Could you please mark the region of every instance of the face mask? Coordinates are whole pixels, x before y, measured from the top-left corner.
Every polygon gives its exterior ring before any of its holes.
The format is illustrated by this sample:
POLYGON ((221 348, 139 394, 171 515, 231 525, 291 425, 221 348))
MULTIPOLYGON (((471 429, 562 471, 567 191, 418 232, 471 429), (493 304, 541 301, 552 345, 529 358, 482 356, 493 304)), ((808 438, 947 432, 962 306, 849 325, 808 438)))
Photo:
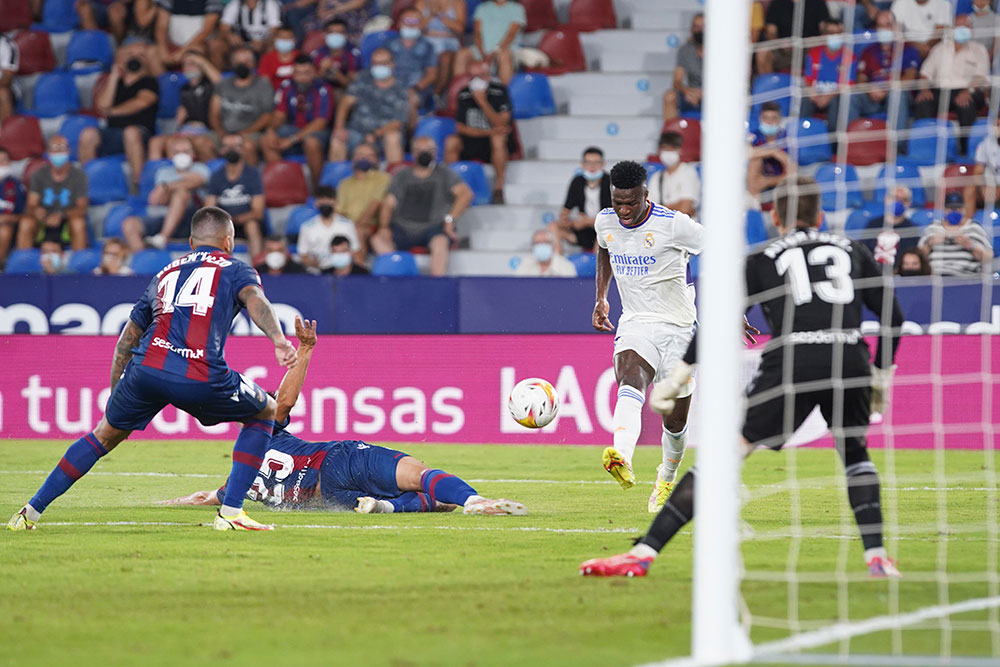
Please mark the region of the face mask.
POLYGON ((591 171, 584 169, 582 174, 587 181, 592 182, 600 181, 603 177, 603 170, 599 170, 591 171))
POLYGON ((175 168, 179 171, 186 171, 193 163, 193 158, 191 154, 182 152, 180 153, 176 153, 172 158, 172 162, 175 168))
POLYGON ((137 72, 141 69, 143 65, 141 60, 137 58, 132 58, 127 61, 125 65, 126 69, 130 72, 137 72))
POLYGON ((236 77, 240 79, 246 79, 250 77, 252 72, 250 66, 245 63, 240 63, 235 65, 233 70, 236 77))
POLYGON ((325 37, 325 42, 328 48, 335 50, 343 48, 346 43, 346 36, 340 33, 328 33, 325 37))
POLYGON ((275 49, 280 53, 285 54, 289 53, 294 50, 295 46, 295 41, 290 39, 277 39, 274 43, 275 49))
POLYGON ((419 38, 422 34, 420 29, 416 27, 405 26, 400 29, 400 36, 404 39, 411 40, 415 40, 419 38))
POLYGON ((668 168, 674 167, 680 160, 680 154, 678 151, 667 150, 659 152, 660 161, 668 168))
POLYGON ((551 244, 547 243, 535 243, 532 248, 532 253, 539 262, 544 263, 550 261, 553 255, 553 249, 551 244))
POLYGON ((489 85, 488 81, 478 77, 472 79, 469 83, 469 87, 470 91, 475 92, 484 91, 488 89, 489 85))
POLYGON ((372 65, 370 69, 371 74, 374 79, 379 81, 388 79, 392 74, 392 70, 391 66, 383 64, 372 65))
POLYGON ((837 51, 842 47, 844 42, 842 34, 835 34, 826 36, 826 43, 829 50, 833 51, 837 51))
POLYGON ((951 210, 945 215, 945 219, 949 224, 953 225, 957 225, 961 223, 963 216, 962 212, 959 210, 951 210))
POLYGON ((329 204, 322 204, 318 208, 320 215, 324 218, 329 218, 333 215, 334 211, 334 206, 329 204))
POLYGON ((372 169, 374 165, 372 162, 366 159, 357 159, 353 164, 354 169, 361 172, 366 172, 372 169))
POLYGON ((877 39, 880 44, 888 44, 894 41, 894 32, 889 29, 877 29, 877 39))
POLYGON ((224 157, 229 164, 236 164, 240 161, 241 157, 240 153, 236 150, 230 150, 225 153, 224 157))
POLYGON ((61 267, 62 258, 59 253, 46 253, 42 255, 42 260, 47 260, 53 270, 57 270, 61 267))
POLYGON ((974 4, 973 8, 976 14, 988 14, 991 10, 989 4, 985 5, 981 7, 974 4))
POLYGON ((971 29, 966 26, 958 26, 954 28, 953 35, 954 41, 959 44, 966 44, 972 37, 971 29))
POLYGON ((284 253, 279 251, 270 251, 265 256, 265 263, 270 270, 276 271, 282 269, 286 263, 287 259, 284 253))
POLYGON ((762 134, 767 137, 772 137, 778 134, 780 127, 779 125, 775 124, 761 122, 759 125, 759 129, 762 134))
POLYGON ((899 275, 904 277, 909 276, 918 276, 923 275, 919 269, 902 269, 899 271, 899 275))
POLYGON ((897 218, 902 217, 906 209, 906 207, 904 203, 900 201, 896 201, 893 206, 892 211, 893 215, 897 218))
POLYGON ((11 166, 0 166, 0 180, 4 180, 10 176, 11 170, 11 166))
POLYGON ((116 267, 121 264, 119 257, 112 253, 104 253, 102 256, 102 265, 112 267, 116 267))
POLYGON ((336 269, 342 269, 348 267, 352 264, 352 255, 348 252, 334 252, 329 257, 329 264, 336 269))
POLYGON ((184 75, 187 80, 193 83, 197 83, 201 79, 202 75, 201 70, 197 69, 186 69, 182 71, 184 75))
POLYGON ((703 32, 697 31, 692 33, 692 39, 694 43, 698 45, 702 45, 703 43, 704 36, 703 32))
POLYGON ((69 159, 69 153, 58 152, 56 153, 49 153, 49 160, 52 165, 56 167, 60 167, 68 163, 69 159))
POLYGON ((422 167, 429 167, 434 160, 434 154, 428 151, 424 151, 417 154, 416 159, 416 164, 422 167))

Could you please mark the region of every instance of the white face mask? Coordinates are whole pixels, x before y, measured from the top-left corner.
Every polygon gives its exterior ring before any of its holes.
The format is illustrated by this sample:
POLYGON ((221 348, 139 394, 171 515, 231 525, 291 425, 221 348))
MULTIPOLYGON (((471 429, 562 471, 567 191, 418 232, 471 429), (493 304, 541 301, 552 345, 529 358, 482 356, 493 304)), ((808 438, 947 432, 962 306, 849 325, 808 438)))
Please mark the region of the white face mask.
POLYGON ((592 171, 584 169, 582 173, 585 179, 590 182, 594 182, 598 181, 602 179, 604 174, 603 170, 596 170, 592 171))
POLYGON ((265 256, 265 263, 270 270, 279 270, 283 268, 287 261, 286 256, 283 252, 277 251, 270 251, 265 256))
POLYGON ((674 167, 680 160, 680 151, 661 151, 659 155, 661 162, 668 168, 674 167))
POLYGON ((351 266, 352 262, 352 257, 350 252, 334 252, 329 257, 329 263, 332 268, 337 269, 342 269, 351 266))
POLYGON ((43 263, 47 262, 53 271, 57 271, 61 268, 62 258, 59 253, 49 252, 41 255, 41 259, 43 263))
POLYGON ((191 154, 183 152, 175 154, 172 158, 172 162, 175 168, 179 171, 186 171, 193 163, 193 158, 191 154))
POLYGON ((484 80, 484 78, 476 77, 471 79, 469 83, 469 87, 470 91, 475 92, 484 91, 488 89, 489 85, 488 81, 484 80))

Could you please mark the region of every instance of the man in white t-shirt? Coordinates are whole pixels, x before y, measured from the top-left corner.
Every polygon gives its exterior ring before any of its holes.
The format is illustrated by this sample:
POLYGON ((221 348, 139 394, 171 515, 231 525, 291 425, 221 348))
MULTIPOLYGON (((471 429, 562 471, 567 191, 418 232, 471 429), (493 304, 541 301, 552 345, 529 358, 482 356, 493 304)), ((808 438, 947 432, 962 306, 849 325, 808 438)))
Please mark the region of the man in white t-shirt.
POLYGON ((996 186, 1000 181, 1000 117, 993 129, 978 145, 974 155, 973 175, 963 190, 965 209, 969 211, 979 208, 987 203, 995 206, 999 194, 996 190, 996 186))
POLYGON ((952 25, 953 17, 952 4, 946 0, 894 0, 891 6, 891 11, 895 18, 897 24, 904 34, 906 41, 913 44, 918 51, 922 59, 926 57, 932 48, 940 41, 940 31, 952 25))
POLYGON ((336 191, 330 186, 321 186, 316 189, 315 202, 320 214, 304 223, 299 232, 297 246, 302 263, 309 270, 316 273, 332 267, 330 246, 334 237, 343 236, 349 239, 351 250, 357 260, 361 247, 355 227, 352 221, 335 212, 336 200, 336 191))
POLYGON ((530 257, 523 259, 514 271, 515 275, 521 277, 576 277, 577 273, 573 263, 560 254, 555 253, 555 236, 548 229, 540 229, 533 234, 532 241, 532 253, 530 257))
POLYGON ((681 160, 683 137, 680 133, 669 131, 661 134, 659 142, 659 158, 666 168, 650 177, 648 186, 650 201, 694 217, 700 198, 700 180, 694 166, 681 160))

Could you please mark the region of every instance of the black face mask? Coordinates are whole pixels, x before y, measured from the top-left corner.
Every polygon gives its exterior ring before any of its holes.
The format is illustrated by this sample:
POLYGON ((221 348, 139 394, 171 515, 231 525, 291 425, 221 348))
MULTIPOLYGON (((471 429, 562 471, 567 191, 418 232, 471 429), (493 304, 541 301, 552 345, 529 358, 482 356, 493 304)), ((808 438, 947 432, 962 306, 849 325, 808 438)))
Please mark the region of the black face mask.
POLYGON ((235 150, 228 150, 224 155, 225 160, 230 164, 236 164, 240 161, 241 157, 240 153, 235 150))
POLYGON ((901 276, 916 276, 925 275, 918 269, 900 269, 899 274, 901 276))
POLYGON ((692 33, 692 38, 695 44, 699 45, 703 45, 703 36, 704 38, 703 32, 698 31, 692 33))
POLYGON ((133 72, 137 72, 141 69, 143 65, 141 60, 137 58, 131 58, 126 62, 125 66, 128 71, 133 72))
POLYGON ((332 216, 334 212, 334 206, 329 204, 323 204, 318 207, 321 217, 328 218, 332 216))
POLYGON ((434 154, 428 151, 424 151, 416 154, 416 164, 422 167, 428 167, 434 160, 434 154))
POLYGON ((296 87, 298 91, 303 93, 307 92, 312 86, 311 82, 306 83, 300 82, 295 82, 296 87))
POLYGON ((251 77, 251 69, 246 63, 240 63, 235 66, 233 70, 236 77, 241 79, 245 79, 251 77))

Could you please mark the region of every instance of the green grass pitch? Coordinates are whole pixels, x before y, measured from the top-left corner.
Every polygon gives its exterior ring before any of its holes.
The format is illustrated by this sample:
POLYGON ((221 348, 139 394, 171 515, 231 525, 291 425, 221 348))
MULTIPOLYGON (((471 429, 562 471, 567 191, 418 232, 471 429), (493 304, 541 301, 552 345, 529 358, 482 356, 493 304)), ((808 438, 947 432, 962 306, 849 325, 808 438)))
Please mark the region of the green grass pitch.
MULTIPOLYGON (((649 524, 646 501, 659 448, 640 448, 635 459, 640 486, 625 493, 600 469, 600 448, 414 445, 401 447, 429 464, 466 477, 483 495, 511 497, 528 505, 528 517, 481 517, 446 514, 361 516, 351 513, 281 512, 250 506, 252 515, 279 526, 272 534, 218 533, 209 528, 214 508, 156 506, 152 502, 219 485, 228 472, 231 443, 161 443, 137 441, 123 444, 50 508, 34 533, 0 532, 0 665, 162 664, 489 665, 629 665, 688 653, 690 633, 692 538, 687 530, 667 547, 645 580, 601 580, 579 577, 576 566, 585 558, 622 552, 649 524), (168 477, 124 473, 175 473, 168 477)), ((803 631, 844 611, 853 620, 889 613, 890 583, 864 580, 861 546, 846 503, 839 461, 830 450, 805 449, 777 454, 758 453, 744 467, 747 501, 743 515, 753 536, 742 544, 745 566, 756 577, 741 588, 750 611, 765 624, 753 628, 758 643, 788 635, 778 624, 789 616, 789 588, 779 577, 787 569, 791 543, 789 470, 799 483, 802 532, 797 570, 800 574, 829 573, 845 562, 850 583, 802 583, 795 598, 803 631)), ((987 532, 987 491, 984 453, 955 451, 944 456, 945 493, 931 452, 895 452, 895 480, 883 475, 883 503, 898 520, 888 547, 906 576, 899 584, 900 609, 905 612, 936 604, 992 595, 984 580, 997 549, 996 534, 987 532), (939 584, 935 578, 939 561, 957 581, 939 584), (939 518, 947 515, 948 530, 940 530, 939 518)), ((895 634, 887 631, 820 648, 823 652, 890 653, 894 645, 906 654, 991 656, 1000 638, 981 628, 989 611, 952 617, 948 634, 936 620, 895 634)), ((0 446, 0 506, 5 518, 29 498, 67 446, 61 442, 1 441, 0 446)), ((872 456, 884 471, 884 453, 872 456)))

